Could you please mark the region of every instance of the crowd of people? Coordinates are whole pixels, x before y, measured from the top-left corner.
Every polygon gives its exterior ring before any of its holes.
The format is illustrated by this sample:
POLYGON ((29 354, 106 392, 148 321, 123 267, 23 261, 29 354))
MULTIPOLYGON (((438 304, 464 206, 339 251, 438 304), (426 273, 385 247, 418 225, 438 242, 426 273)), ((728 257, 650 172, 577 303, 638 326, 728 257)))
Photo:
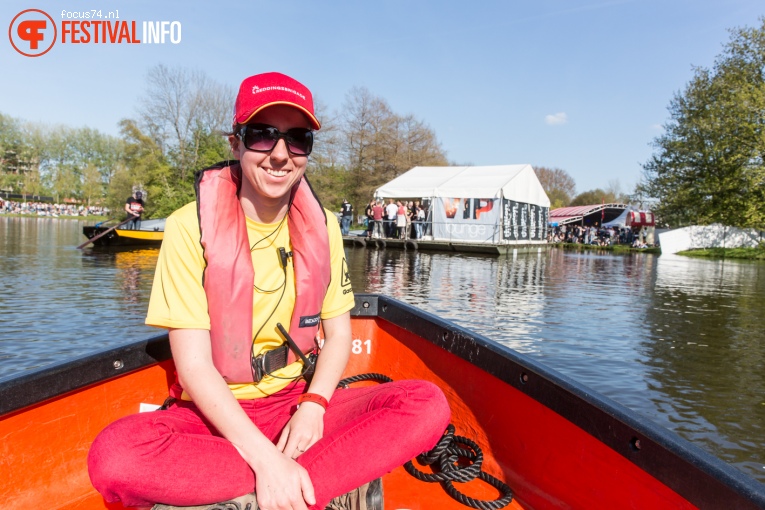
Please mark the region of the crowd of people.
POLYGON ((425 233, 425 224, 427 216, 427 208, 418 201, 396 201, 389 199, 388 204, 384 204, 383 200, 373 200, 366 206, 365 215, 366 239, 379 238, 421 239, 425 233))
POLYGON ((109 208, 98 206, 89 206, 74 204, 63 204, 36 202, 17 202, 0 198, 0 214, 25 214, 49 217, 70 216, 107 216, 110 212, 109 208))
POLYGON ((636 248, 648 248, 645 237, 641 231, 635 231, 629 227, 610 227, 598 226, 597 223, 593 226, 571 225, 563 225, 551 228, 548 234, 547 241, 551 243, 565 243, 595 245, 599 246, 626 245, 636 248))

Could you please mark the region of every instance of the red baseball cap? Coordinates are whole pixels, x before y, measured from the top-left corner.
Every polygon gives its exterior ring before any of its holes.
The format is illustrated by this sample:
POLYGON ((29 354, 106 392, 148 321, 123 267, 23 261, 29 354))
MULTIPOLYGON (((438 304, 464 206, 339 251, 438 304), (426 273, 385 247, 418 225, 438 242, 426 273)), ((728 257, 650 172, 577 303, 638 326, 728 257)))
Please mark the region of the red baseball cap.
POLYGON ((309 89, 295 79, 277 72, 271 72, 255 75, 247 78, 241 83, 236 100, 233 120, 234 124, 246 124, 260 111, 267 107, 280 104, 295 107, 305 114, 310 121, 314 129, 318 130, 321 126, 314 114, 312 95, 309 89))

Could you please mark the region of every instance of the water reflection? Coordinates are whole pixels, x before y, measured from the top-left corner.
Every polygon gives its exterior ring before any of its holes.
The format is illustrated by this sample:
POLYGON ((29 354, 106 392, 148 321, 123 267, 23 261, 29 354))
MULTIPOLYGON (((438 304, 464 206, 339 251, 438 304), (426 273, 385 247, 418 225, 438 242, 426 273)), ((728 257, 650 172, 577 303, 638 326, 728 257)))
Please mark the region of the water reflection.
POLYGON ((81 232, 83 222, 71 220, 0 217, 0 254, 3 260, 0 284, 0 377, 90 352, 98 348, 156 334, 157 330, 144 326, 143 322, 158 250, 129 253, 108 252, 90 249, 79 250, 75 248, 83 239, 81 232))
MULTIPOLYGON (((758 322, 765 312, 765 266, 761 263, 722 262, 642 254, 616 256, 608 253, 570 252, 555 249, 503 258, 453 254, 347 248, 348 265, 355 291, 384 293, 445 317, 531 356, 682 435, 765 482, 765 366, 765 332, 758 322)), ((158 333, 156 329, 143 326, 158 250, 75 250, 82 239, 81 222, 51 219, 0 218, 0 377, 112 345, 158 333)))
POLYGON ((654 288, 655 306, 647 311, 648 337, 644 343, 647 357, 646 365, 651 368, 652 383, 659 394, 667 396, 666 400, 656 401, 658 412, 654 418, 686 437, 702 444, 716 455, 762 476, 765 447, 765 335, 760 323, 764 310, 765 282, 762 264, 746 262, 687 260, 680 257, 663 257, 659 260, 654 288))
POLYGON ((765 335, 757 323, 765 310, 765 276, 762 263, 716 262, 639 254, 615 256, 609 253, 549 251, 504 258, 410 252, 347 249, 349 263, 355 288, 366 283, 364 290, 391 295, 459 323, 534 357, 693 441, 765 482, 765 418, 764 379, 765 335))

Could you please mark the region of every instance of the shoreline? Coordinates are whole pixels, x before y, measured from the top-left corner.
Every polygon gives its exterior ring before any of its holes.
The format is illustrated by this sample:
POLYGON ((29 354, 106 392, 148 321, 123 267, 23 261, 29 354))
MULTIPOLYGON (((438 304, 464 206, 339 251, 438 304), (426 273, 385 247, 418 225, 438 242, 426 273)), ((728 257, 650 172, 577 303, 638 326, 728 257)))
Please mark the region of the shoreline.
POLYGON ((727 259, 750 260, 765 260, 765 246, 761 245, 760 247, 752 248, 741 247, 739 248, 710 248, 687 250, 676 253, 681 256, 715 259, 727 259))
POLYGON ((589 250, 604 251, 608 251, 616 253, 629 253, 633 252, 638 253, 662 254, 660 247, 641 248, 635 248, 625 245, 612 245, 606 246, 592 245, 577 243, 551 243, 548 245, 555 247, 570 250, 584 251, 589 250))
POLYGON ((110 219, 106 216, 98 216, 94 215, 84 216, 71 216, 67 215, 51 216, 32 214, 27 214, 5 213, 0 212, 0 217, 26 218, 49 219, 81 220, 82 221, 106 221, 110 219))

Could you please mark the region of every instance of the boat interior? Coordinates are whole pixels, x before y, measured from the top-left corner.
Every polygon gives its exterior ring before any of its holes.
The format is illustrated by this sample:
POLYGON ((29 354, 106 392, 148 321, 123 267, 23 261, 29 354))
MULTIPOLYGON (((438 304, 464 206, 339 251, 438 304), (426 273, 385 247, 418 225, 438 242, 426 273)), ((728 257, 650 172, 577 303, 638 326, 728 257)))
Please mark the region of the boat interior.
MULTIPOLYGON (((482 470, 508 484, 514 494, 510 509, 604 508, 667 509, 715 508, 760 509, 765 503, 765 487, 687 442, 596 393, 499 344, 411 306, 377 295, 357 295, 352 321, 354 348, 345 376, 378 372, 394 379, 417 378, 431 381, 442 387, 450 403, 456 434, 474 440, 483 451, 482 470)), ((97 433, 116 418, 139 411, 140 404, 162 404, 175 375, 166 335, 125 345, 0 382, 0 470, 3 474, 0 490, 4 507, 16 508, 121 509, 121 504, 106 504, 90 485, 85 464, 88 447, 97 433)), ((449 495, 440 484, 418 481, 400 467, 383 477, 386 510, 468 509, 449 495)), ((458 491, 474 499, 490 501, 501 497, 500 491, 478 478, 467 483, 454 483, 458 491)), ((488 502, 477 508, 500 508, 488 502)), ((414 461, 425 473, 433 470, 414 461)))

